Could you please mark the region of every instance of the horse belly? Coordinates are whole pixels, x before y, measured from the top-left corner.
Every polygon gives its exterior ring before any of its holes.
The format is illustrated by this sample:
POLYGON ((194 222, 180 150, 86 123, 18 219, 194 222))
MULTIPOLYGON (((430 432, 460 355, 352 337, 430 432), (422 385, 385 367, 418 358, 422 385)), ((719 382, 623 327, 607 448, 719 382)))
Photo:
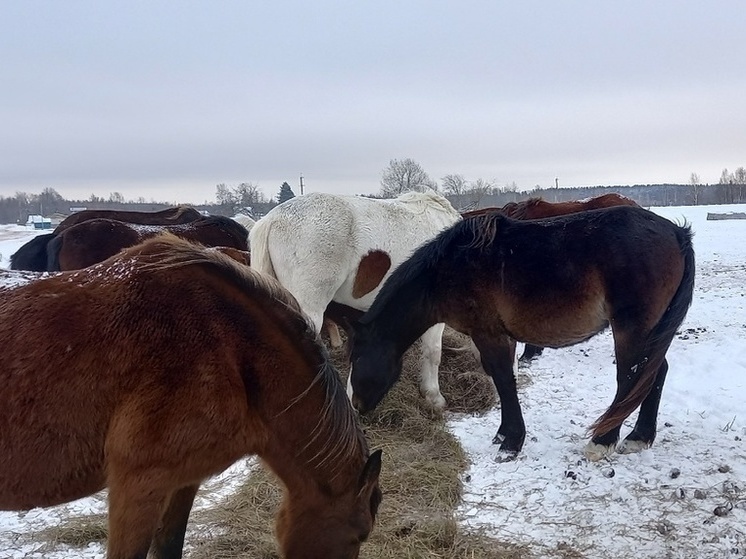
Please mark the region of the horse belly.
MULTIPOLYGON (((43 449, 35 445, 35 447, 7 454, 1 459, 0 494, 0 510, 27 510, 32 508, 53 506, 72 501, 94 494, 105 487, 105 474, 102 461, 98 456, 86 456, 79 459, 72 455, 69 448, 49 448, 43 449)), ((94 454, 103 456, 103 451, 94 454)))
POLYGON ((592 337, 608 327, 608 319, 605 302, 601 299, 587 300, 581 304, 567 307, 563 306, 539 307, 530 304, 520 313, 506 320, 506 326, 513 338, 519 341, 539 346, 557 348, 573 345, 584 341, 592 337))

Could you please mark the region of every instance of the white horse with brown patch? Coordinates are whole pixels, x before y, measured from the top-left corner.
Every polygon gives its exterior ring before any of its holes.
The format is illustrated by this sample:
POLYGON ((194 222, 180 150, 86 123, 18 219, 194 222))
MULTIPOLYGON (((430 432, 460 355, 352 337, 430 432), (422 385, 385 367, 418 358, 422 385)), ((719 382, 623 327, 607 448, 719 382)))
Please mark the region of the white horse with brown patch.
MULTIPOLYGON (((273 276, 294 295, 319 332, 322 328, 324 312, 331 300, 364 312, 370 307, 382 284, 394 269, 408 258, 416 248, 462 218, 445 198, 432 191, 421 193, 411 192, 389 200, 321 193, 313 193, 293 198, 274 208, 250 230, 251 266, 260 272, 273 276)), ((445 400, 439 390, 438 373, 444 324, 436 324, 421 336, 421 372, 420 389, 427 402, 437 409, 445 408, 445 400)))

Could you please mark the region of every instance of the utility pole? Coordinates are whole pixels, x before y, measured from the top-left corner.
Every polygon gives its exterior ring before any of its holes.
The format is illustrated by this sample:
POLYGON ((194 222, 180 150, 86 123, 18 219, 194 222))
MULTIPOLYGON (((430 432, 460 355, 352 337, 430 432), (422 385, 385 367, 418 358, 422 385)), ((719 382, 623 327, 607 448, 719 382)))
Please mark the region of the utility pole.
POLYGON ((301 173, 300 178, 300 194, 303 195, 304 193, 304 189, 303 176, 301 173))

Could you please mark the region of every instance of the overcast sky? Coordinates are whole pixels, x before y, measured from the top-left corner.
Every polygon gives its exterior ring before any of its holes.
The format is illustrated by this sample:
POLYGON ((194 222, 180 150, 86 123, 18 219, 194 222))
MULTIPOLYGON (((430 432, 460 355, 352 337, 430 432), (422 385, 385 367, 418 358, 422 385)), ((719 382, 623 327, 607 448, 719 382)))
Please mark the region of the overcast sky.
POLYGON ((302 172, 308 192, 377 193, 382 172, 391 159, 414 158, 434 180, 450 173, 496 181, 499 186, 515 181, 519 188, 562 186, 687 182, 694 171, 706 182, 717 182, 723 168, 746 166, 746 1, 509 1, 296 1, 66 1, 0 0, 0 196, 52 187, 68 198, 121 192, 125 197, 196 203, 215 199, 215 185, 253 182, 273 197, 284 180, 299 194, 298 179, 302 172))

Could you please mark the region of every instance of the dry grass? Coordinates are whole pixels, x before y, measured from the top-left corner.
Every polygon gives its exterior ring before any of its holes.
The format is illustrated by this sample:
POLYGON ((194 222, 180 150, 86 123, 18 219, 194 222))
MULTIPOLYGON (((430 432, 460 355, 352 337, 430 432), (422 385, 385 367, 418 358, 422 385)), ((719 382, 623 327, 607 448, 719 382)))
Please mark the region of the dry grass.
POLYGON ((74 518, 63 520, 59 525, 41 530, 35 534, 35 538, 46 543, 46 548, 51 549, 59 545, 65 545, 80 548, 86 547, 89 543, 106 541, 108 534, 106 515, 101 514, 74 518))

